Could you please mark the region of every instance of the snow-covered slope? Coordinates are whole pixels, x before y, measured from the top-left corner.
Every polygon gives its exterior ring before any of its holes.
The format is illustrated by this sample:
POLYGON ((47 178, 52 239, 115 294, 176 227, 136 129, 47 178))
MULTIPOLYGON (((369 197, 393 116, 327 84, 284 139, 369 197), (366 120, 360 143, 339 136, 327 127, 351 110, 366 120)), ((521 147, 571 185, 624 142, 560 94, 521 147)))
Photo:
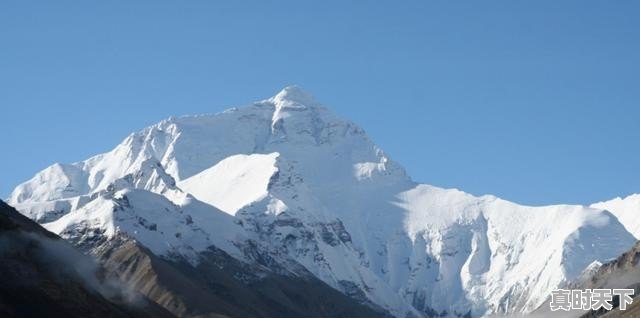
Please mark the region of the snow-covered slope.
POLYGON ((241 228, 228 215, 211 206, 193 199, 188 199, 180 206, 176 205, 163 196, 148 191, 130 188, 115 191, 104 191, 81 208, 70 212, 55 221, 42 224, 45 228, 78 245, 90 247, 97 240, 111 239, 119 232, 123 232, 144 245, 157 255, 179 254, 194 259, 197 254, 214 245, 238 257, 242 256, 232 243, 243 240, 241 228))
POLYGON ((417 276, 417 285, 425 284, 423 278, 436 276, 432 285, 421 290, 435 301, 444 297, 455 299, 469 298, 485 307, 473 308, 472 313, 480 313, 486 309, 497 312, 532 311, 549 296, 550 289, 578 276, 594 259, 609 259, 612 255, 611 250, 618 251, 633 243, 633 239, 609 212, 575 206, 526 207, 490 196, 477 198, 461 192, 421 185, 400 195, 400 204, 410 212, 406 225, 408 233, 417 240, 423 241, 428 253, 436 256, 438 270, 418 267, 418 273, 409 274, 410 282, 417 276))
POLYGON ((223 160, 212 167, 178 183, 179 187, 186 192, 205 202, 217 207, 233 216, 241 207, 261 199, 268 194, 268 187, 270 179, 277 171, 275 164, 278 153, 266 154, 234 155, 223 160))
POLYGON ((272 98, 218 114, 171 118, 130 136, 110 152, 71 165, 53 165, 17 188, 8 200, 24 214, 46 224, 47 228, 72 239, 94 232, 99 239, 107 239, 113 231, 126 233, 162 256, 178 253, 197 261, 197 253, 211 243, 246 262, 265 257, 280 264, 300 264, 324 282, 363 303, 373 302, 398 317, 463 316, 532 311, 546 299, 551 290, 576 277, 589 264, 615 257, 632 246, 635 240, 613 214, 601 209, 576 206, 525 207, 490 196, 476 197, 463 192, 414 183, 401 167, 386 156, 357 125, 336 116, 297 87, 288 87, 272 98), (192 224, 185 222, 185 214, 192 215, 192 224), (249 255, 257 250, 263 255, 249 255))
POLYGON ((614 214, 630 233, 634 235, 640 241, 640 194, 634 194, 623 198, 619 197, 608 201, 592 204, 591 207, 608 210, 614 214))

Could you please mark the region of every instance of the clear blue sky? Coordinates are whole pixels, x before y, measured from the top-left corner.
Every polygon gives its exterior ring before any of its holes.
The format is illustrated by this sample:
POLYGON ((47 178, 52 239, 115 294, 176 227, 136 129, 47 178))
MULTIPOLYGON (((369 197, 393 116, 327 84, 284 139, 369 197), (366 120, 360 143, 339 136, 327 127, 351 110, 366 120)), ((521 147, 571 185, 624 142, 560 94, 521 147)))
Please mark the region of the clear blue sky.
POLYGON ((360 124, 393 159, 404 165, 415 180, 445 187, 455 187, 474 194, 493 194, 525 204, 588 203, 640 191, 640 1, 171 1, 10 1, 0 3, 0 107, 2 118, 0 169, 0 195, 5 198, 13 187, 54 162, 74 162, 111 149, 128 134, 172 115, 211 113, 267 97, 289 84, 299 84, 339 114, 360 124))

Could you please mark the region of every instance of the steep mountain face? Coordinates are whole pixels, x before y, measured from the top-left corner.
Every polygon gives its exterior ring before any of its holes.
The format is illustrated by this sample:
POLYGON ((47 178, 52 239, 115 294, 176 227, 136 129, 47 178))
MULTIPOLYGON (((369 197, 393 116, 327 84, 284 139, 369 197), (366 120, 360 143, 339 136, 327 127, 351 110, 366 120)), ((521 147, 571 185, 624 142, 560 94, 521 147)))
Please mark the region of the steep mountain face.
POLYGON ((640 243, 638 243, 629 250, 618 257, 589 271, 572 285, 582 288, 626 288, 640 286, 640 243))
POLYGON ((122 293, 121 281, 100 279, 100 267, 92 260, 78 251, 55 235, 49 232, 0 201, 0 273, 2 273, 2 284, 0 284, 0 316, 5 317, 157 317, 173 317, 170 313, 158 306, 139 297, 134 293, 122 293))
MULTIPOLYGON (((599 262, 595 262, 585 269, 581 275, 574 281, 569 284, 568 288, 583 289, 589 289, 604 288, 608 289, 625 288, 635 289, 635 302, 623 311, 618 308, 619 301, 616 296, 613 301, 614 309, 610 312, 603 309, 596 311, 592 311, 584 314, 581 318, 609 317, 627 317, 631 318, 640 316, 640 304, 637 297, 640 292, 640 243, 636 243, 632 248, 616 258, 608 261, 603 264, 599 262)), ((640 195, 634 194, 624 198, 619 197, 608 201, 592 204, 591 207, 611 211, 622 223, 628 231, 636 237, 636 239, 640 239, 640 195)))
POLYGON ((414 183, 400 166, 386 156, 357 125, 339 118, 296 87, 287 87, 273 98, 217 114, 168 119, 130 136, 110 152, 73 164, 55 164, 16 188, 9 199, 21 212, 95 255, 101 253, 99 248, 125 234, 163 260, 184 261, 196 269, 212 246, 244 264, 258 264, 272 273, 289 277, 309 274, 360 303, 385 310, 397 317, 480 316, 498 313, 530 312, 544 302, 551 290, 576 278, 589 264, 615 257, 634 245, 635 239, 613 214, 601 208, 565 205, 542 207, 526 207, 490 196, 476 197, 463 192, 414 183))
POLYGON ((593 204, 590 206, 599 209, 604 209, 612 212, 620 221, 630 233, 634 235, 640 241, 640 194, 634 194, 623 198, 619 197, 608 201, 593 204))
POLYGON ((569 286, 570 288, 581 289, 595 289, 599 288, 614 289, 635 289, 635 302, 624 311, 618 310, 619 301, 616 296, 613 301, 614 310, 608 312, 603 309, 596 311, 592 311, 582 316, 584 318, 607 317, 637 317, 640 313, 640 307, 636 303, 638 300, 637 296, 640 292, 640 241, 626 252, 615 259, 603 264, 594 264, 590 270, 585 271, 579 278, 569 286))

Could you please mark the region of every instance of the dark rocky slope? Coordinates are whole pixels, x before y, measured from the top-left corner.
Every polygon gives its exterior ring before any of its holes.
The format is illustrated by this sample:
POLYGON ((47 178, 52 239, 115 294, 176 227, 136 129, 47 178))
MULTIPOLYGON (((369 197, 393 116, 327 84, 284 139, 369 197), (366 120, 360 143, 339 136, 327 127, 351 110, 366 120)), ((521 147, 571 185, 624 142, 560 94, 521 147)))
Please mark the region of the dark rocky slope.
POLYGON ((302 276, 278 274, 274 272, 245 264, 213 247, 209 251, 202 254, 198 265, 194 266, 179 259, 169 260, 158 257, 132 239, 121 237, 95 249, 99 251, 98 255, 109 274, 128 282, 138 291, 179 317, 217 317, 221 316, 240 317, 379 317, 387 316, 379 309, 375 309, 360 303, 330 287, 310 274, 302 276))
POLYGON ((640 317, 640 297, 637 296, 640 292, 640 241, 633 248, 616 259, 603 265, 592 274, 573 285, 572 288, 586 289, 603 288, 630 288, 635 289, 634 303, 624 311, 617 309, 618 305, 618 301, 617 296, 614 300, 614 310, 609 312, 602 310, 596 312, 592 311, 582 316, 584 318, 606 317, 609 318, 635 318, 640 317))
POLYGON ((72 246, 25 217, 0 200, 0 276, 2 280, 0 284, 0 317, 156 317, 173 317, 170 313, 153 303, 148 302, 139 295, 121 293, 122 289, 118 282, 110 281, 107 285, 97 277, 102 270, 88 257, 75 250, 72 246))
MULTIPOLYGON (((195 266, 179 258, 169 260, 157 256, 131 238, 121 236, 114 240, 98 241, 90 249, 95 252, 98 261, 82 253, 70 244, 22 215, 11 207, 0 201, 0 303, 0 317, 196 317, 200 318, 211 317, 383 317, 388 316, 384 311, 370 304, 364 305, 332 288, 301 268, 298 273, 279 273, 270 268, 244 264, 214 247, 201 255, 200 262, 195 266)), ((90 246, 82 246, 86 252, 90 246)))

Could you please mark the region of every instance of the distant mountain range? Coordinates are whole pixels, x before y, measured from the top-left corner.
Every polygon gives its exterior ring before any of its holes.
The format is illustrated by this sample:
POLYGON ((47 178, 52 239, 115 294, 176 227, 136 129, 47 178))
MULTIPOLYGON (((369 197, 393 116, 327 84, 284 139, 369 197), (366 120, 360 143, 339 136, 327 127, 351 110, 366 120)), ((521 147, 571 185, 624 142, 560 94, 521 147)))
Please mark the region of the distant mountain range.
POLYGON ((632 248, 640 236, 640 195, 590 205, 523 206, 492 196, 475 197, 464 192, 417 183, 366 136, 364 129, 337 116, 299 88, 289 86, 271 98, 217 114, 171 118, 133 134, 109 152, 76 163, 52 165, 17 187, 6 201, 28 217, 98 260, 106 278, 124 282, 155 306, 179 317, 387 317, 475 317, 531 313, 544 304, 553 289, 589 279, 605 264, 632 248))

